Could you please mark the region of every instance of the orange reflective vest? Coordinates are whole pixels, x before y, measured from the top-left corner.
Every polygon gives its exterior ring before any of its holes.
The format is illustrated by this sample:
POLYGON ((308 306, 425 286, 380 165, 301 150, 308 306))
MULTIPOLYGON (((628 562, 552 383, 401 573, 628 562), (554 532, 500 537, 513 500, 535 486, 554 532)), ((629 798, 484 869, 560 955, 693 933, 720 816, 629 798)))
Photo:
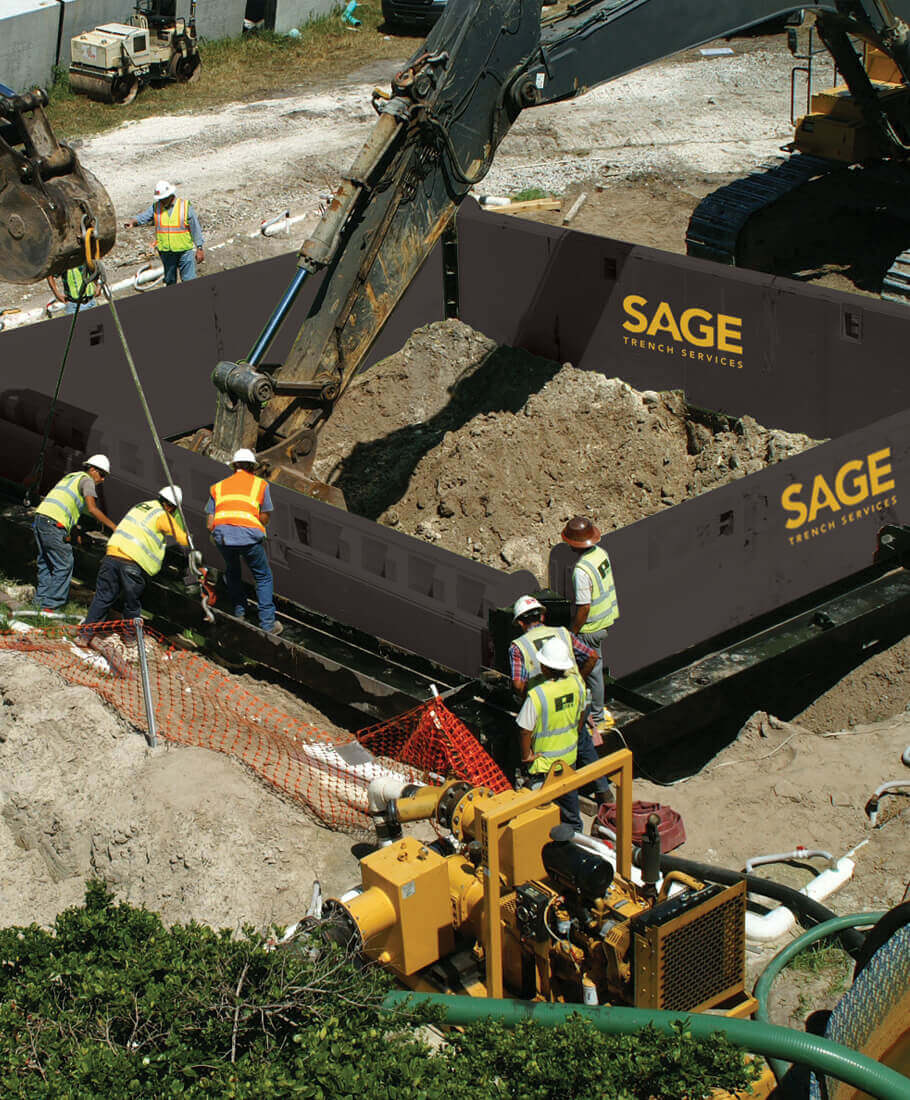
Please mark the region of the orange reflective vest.
POLYGON ((215 503, 215 509, 213 519, 213 529, 221 524, 240 527, 253 528, 265 533, 265 528, 259 518, 260 512, 266 489, 266 481, 245 470, 239 470, 231 476, 212 486, 210 491, 215 503))
POLYGON ((176 199, 168 209, 159 203, 154 205, 154 222, 157 236, 156 247, 159 252, 184 252, 194 248, 194 243, 188 224, 189 201, 184 199, 176 199))

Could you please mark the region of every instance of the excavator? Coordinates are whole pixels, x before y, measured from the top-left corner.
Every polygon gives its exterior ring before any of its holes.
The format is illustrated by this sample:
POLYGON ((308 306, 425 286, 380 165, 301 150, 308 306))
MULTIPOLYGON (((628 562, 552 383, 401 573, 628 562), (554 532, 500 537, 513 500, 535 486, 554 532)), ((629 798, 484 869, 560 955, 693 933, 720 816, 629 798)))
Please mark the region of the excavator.
MULTIPOLYGON (((311 496, 344 506, 340 491, 311 477, 318 433, 365 360, 368 351, 417 271, 448 227, 460 202, 489 170, 497 148, 523 110, 568 99, 674 53, 787 16, 797 9, 778 0, 730 0, 724 4, 671 0, 564 0, 543 7, 540 0, 451 0, 424 43, 392 81, 390 90, 373 92, 378 122, 299 253, 295 274, 246 358, 215 366, 216 407, 213 430, 196 432, 192 446, 222 461, 243 446, 257 451, 262 476, 311 496), (267 353, 307 278, 320 274, 314 302, 283 364, 269 364, 267 353)), ((848 84, 839 104, 864 136, 862 150, 888 163, 901 160, 909 149, 910 0, 822 0, 799 6, 813 14, 817 31, 848 84), (894 79, 883 84, 869 75, 859 42, 889 61, 894 79)), ((74 251, 80 217, 69 209, 85 204, 100 224, 105 220, 87 194, 69 196, 66 219, 48 196, 49 178, 41 166, 52 157, 35 140, 50 141, 37 101, 0 97, 0 181, 0 279, 27 271, 37 279, 74 251), (52 213, 69 227, 54 249, 40 242, 58 231, 52 213), (19 208, 36 208, 28 233, 19 208)), ((57 171, 56 181, 88 179, 65 146, 57 158, 71 157, 69 176, 57 171)), ((102 252, 108 239, 99 231, 102 252)))

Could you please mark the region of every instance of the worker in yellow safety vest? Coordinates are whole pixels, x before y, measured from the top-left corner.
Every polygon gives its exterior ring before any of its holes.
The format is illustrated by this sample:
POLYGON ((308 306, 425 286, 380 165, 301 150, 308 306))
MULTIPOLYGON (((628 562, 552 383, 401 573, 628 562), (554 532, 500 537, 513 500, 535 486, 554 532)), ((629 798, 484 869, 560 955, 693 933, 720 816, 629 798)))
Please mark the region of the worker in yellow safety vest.
POLYGON ((614 725, 614 718, 604 706, 604 679, 603 644, 608 630, 619 618, 619 610, 612 566, 607 552, 598 545, 602 533, 589 518, 577 516, 567 522, 560 537, 579 556, 572 573, 575 606, 576 608, 570 630, 599 653, 600 659, 588 680, 592 698, 589 719, 595 734, 602 735, 614 725))
MULTIPOLYGON (((148 578, 159 573, 164 560, 167 538, 173 538, 181 546, 188 547, 188 538, 178 511, 182 501, 182 490, 178 487, 164 486, 156 499, 141 502, 129 510, 117 526, 108 542, 106 554, 99 569, 94 599, 76 637, 77 644, 89 644, 93 633, 91 626, 106 619, 118 599, 122 597, 122 619, 130 621, 141 616, 141 597, 148 578)), ((125 625, 122 632, 125 640, 130 641, 135 637, 132 625, 125 625)))
POLYGON ((276 620, 273 578, 265 548, 266 530, 273 508, 268 482, 252 473, 256 466, 256 455, 246 447, 233 453, 231 464, 234 474, 211 486, 207 510, 207 526, 226 563, 225 580, 234 615, 242 620, 246 613, 246 597, 242 577, 242 564, 246 562, 255 584, 260 627, 270 634, 281 634, 283 625, 276 620))
MULTIPOLYGON (((585 711, 585 686, 576 669, 571 650, 561 638, 553 637, 545 641, 538 654, 542 678, 536 686, 530 688, 517 718, 522 769, 530 786, 539 786, 557 760, 574 767, 577 761, 578 733, 585 711)), ((571 825, 579 832, 583 829, 579 806, 578 791, 557 798, 562 822, 571 825)))
POLYGON ((96 306, 94 279, 90 279, 86 264, 81 264, 68 269, 64 274, 62 279, 63 287, 61 291, 54 276, 49 276, 47 281, 57 301, 65 304, 64 314, 76 313, 77 307, 82 310, 96 306))
POLYGON ((182 282, 197 278, 196 264, 205 261, 204 240, 198 217, 189 200, 177 197, 175 187, 163 179, 156 184, 152 203, 145 211, 123 223, 127 228, 154 223, 156 234, 156 247, 164 269, 164 285, 176 284, 179 275, 182 282))
POLYGON ((56 483, 37 508, 34 528, 37 550, 37 584, 32 604, 40 610, 51 611, 63 607, 68 600, 73 571, 73 552, 70 540, 72 528, 86 513, 111 530, 117 526, 102 512, 97 503, 98 487, 110 471, 110 463, 106 455, 96 454, 89 457, 83 465, 83 469, 67 474, 56 483))

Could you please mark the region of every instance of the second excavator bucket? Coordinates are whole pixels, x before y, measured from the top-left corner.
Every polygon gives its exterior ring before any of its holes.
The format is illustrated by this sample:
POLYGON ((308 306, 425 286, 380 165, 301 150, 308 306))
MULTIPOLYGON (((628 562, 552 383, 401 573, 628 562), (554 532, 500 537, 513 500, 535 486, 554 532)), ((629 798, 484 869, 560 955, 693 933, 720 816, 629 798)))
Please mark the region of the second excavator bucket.
POLYGON ((85 229, 92 228, 92 255, 104 255, 112 248, 116 238, 115 212, 109 196, 97 178, 81 166, 72 148, 57 141, 44 110, 48 96, 40 89, 18 96, 0 84, 0 280, 17 284, 33 283, 51 275, 58 275, 85 260, 85 229))

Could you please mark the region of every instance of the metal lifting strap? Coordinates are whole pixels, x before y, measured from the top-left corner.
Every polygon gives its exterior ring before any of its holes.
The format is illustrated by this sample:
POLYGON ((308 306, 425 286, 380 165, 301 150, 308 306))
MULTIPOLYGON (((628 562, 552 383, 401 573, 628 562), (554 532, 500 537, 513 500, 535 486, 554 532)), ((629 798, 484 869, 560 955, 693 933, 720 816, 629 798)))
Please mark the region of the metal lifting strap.
POLYGON ((152 415, 128 343, 108 282, 105 266, 100 260, 96 260, 97 274, 96 279, 109 305, 125 356, 165 477, 166 482, 172 493, 174 501, 188 541, 188 563, 191 574, 199 584, 203 614, 206 621, 211 623, 215 621, 210 605, 213 601, 213 589, 207 578, 207 569, 203 566, 201 553, 195 549, 188 523, 184 514, 152 415))

